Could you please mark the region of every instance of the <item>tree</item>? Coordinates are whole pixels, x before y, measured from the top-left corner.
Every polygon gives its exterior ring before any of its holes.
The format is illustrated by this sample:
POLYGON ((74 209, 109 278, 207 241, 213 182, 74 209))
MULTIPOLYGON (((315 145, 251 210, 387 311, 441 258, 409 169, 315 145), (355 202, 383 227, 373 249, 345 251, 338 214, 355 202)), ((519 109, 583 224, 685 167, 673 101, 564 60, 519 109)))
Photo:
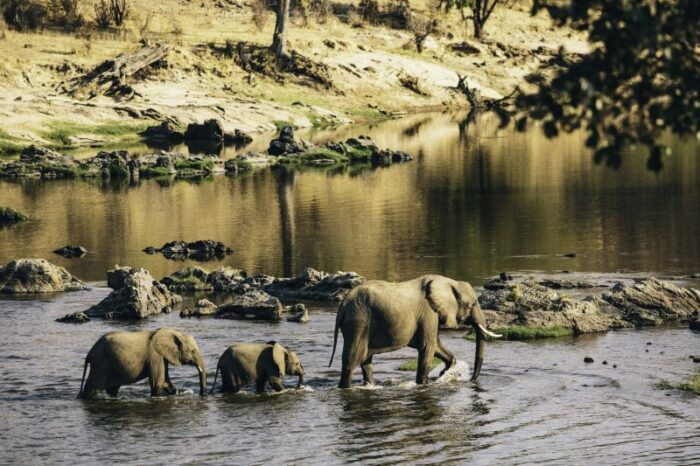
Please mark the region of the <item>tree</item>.
POLYGON ((462 13, 462 17, 466 20, 471 19, 473 24, 475 38, 480 39, 482 35, 485 25, 498 4, 502 3, 502 0, 440 0, 437 8, 444 7, 447 12, 454 7, 459 8, 462 13), (463 12, 465 8, 469 8, 472 12, 472 16, 466 16, 463 12))
POLYGON ((658 143, 659 137, 668 131, 679 136, 700 134, 700 85, 700 11, 696 0, 571 0, 566 4, 536 0, 533 9, 546 8, 559 25, 567 25, 587 32, 592 51, 579 59, 569 60, 562 54, 556 59, 565 65, 550 84, 540 84, 536 92, 520 96, 515 103, 522 113, 517 121, 517 128, 524 131, 530 119, 542 121, 545 134, 552 138, 561 131, 570 132, 583 127, 587 133, 586 145, 595 150, 595 160, 619 167, 621 149, 632 144, 641 144, 651 148, 647 168, 656 171, 662 169, 662 157, 669 151, 658 143))
POLYGON ((275 9, 276 19, 273 37, 273 42, 271 48, 276 57, 279 59, 287 56, 286 47, 286 42, 287 30, 289 22, 289 16, 290 0, 277 0, 276 11, 275 9))

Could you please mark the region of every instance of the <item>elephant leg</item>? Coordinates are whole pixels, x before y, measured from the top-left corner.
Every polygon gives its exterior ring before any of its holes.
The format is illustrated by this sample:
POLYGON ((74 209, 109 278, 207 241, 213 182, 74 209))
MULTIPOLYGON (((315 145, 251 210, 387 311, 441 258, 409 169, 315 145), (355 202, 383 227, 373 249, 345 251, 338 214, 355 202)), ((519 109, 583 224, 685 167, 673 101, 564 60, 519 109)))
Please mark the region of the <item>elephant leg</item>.
POLYGON ((170 394, 177 394, 177 390, 172 383, 169 377, 169 371, 168 364, 166 361, 164 364, 165 379, 166 389, 165 391, 170 394))
POLYGON ((372 360, 373 356, 371 356, 362 363, 361 367, 363 375, 363 381, 365 385, 370 385, 374 384, 372 360))
POLYGON ((434 356, 435 352, 435 348, 430 346, 423 349, 419 349, 417 370, 416 377, 416 383, 424 385, 428 383, 428 376, 430 369, 430 365, 434 356))
POLYGON ((281 379, 278 377, 270 377, 268 381, 270 385, 275 391, 279 392, 285 389, 281 379))
POLYGON ((443 346, 441 342, 438 340, 437 347, 435 351, 435 356, 439 359, 445 363, 445 367, 440 373, 441 377, 446 371, 450 369, 455 362, 455 358, 453 354, 443 346))
POLYGON ((114 397, 116 397, 118 394, 120 387, 121 386, 113 386, 105 389, 105 390, 109 396, 114 397))
POLYGON ((369 352, 367 338, 367 328, 354 328, 346 332, 343 332, 344 342, 342 358, 342 370, 339 388, 350 388, 352 381, 352 374, 355 368, 366 360, 369 352))
POLYGON ((99 370, 93 369, 91 366, 90 372, 83 388, 83 392, 79 395, 83 399, 92 399, 101 391, 105 384, 105 377, 99 370))
POLYGON ((265 387, 266 381, 263 379, 258 379, 256 382, 256 392, 259 393, 264 393, 265 391, 265 387))

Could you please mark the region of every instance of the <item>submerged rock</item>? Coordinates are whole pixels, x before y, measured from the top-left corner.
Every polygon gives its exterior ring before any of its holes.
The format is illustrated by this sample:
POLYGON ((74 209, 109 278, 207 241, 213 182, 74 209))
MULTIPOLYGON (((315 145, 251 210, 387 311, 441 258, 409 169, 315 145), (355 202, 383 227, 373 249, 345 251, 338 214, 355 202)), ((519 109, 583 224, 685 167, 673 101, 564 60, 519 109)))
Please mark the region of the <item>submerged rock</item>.
POLYGON ((78 311, 78 312, 67 314, 55 320, 58 322, 65 323, 75 323, 80 324, 89 322, 91 320, 89 316, 82 311, 78 311))
POLYGON ((61 256, 65 258, 79 258, 84 256, 88 252, 87 249, 81 246, 68 245, 61 248, 54 250, 53 253, 61 256))
POLYGON ((44 293, 68 291, 77 291, 85 289, 84 283, 69 273, 65 268, 52 264, 44 259, 17 259, 0 268, 0 293, 44 293))
POLYGON ((630 285, 618 283, 608 292, 603 294, 602 299, 621 311, 624 319, 637 326, 657 325, 670 321, 689 321, 694 314, 700 311, 700 292, 692 288, 683 288, 670 283, 653 278, 649 278, 630 285))
POLYGON ((28 220, 27 216, 17 211, 10 208, 0 206, 0 228, 2 227, 14 225, 18 223, 24 222, 28 220))
POLYGON ((260 290, 253 290, 237 297, 232 301, 217 307, 215 318, 232 319, 246 319, 276 321, 280 320, 283 309, 280 300, 260 290))
POLYGON ((210 316, 215 314, 217 310, 217 305, 206 299, 200 299, 196 304, 194 308, 188 309, 183 309, 180 314, 180 317, 197 317, 210 316))
POLYGON ((166 286, 155 280, 147 270, 141 268, 119 267, 108 272, 108 285, 114 290, 98 304, 84 312, 91 317, 99 317, 107 319, 121 319, 128 320, 145 318, 151 315, 170 312, 183 301, 180 296, 169 291, 166 286))
POLYGON ((285 307, 284 310, 285 313, 289 314, 286 320, 290 322, 304 323, 309 321, 309 315, 305 305, 300 303, 290 306, 285 307))
POLYGON ((194 242, 174 241, 164 244, 161 248, 157 248, 150 246, 142 250, 149 254, 160 252, 167 258, 173 260, 182 260, 191 259, 199 261, 206 261, 223 258, 228 254, 234 251, 219 241, 209 240, 199 240, 194 242))

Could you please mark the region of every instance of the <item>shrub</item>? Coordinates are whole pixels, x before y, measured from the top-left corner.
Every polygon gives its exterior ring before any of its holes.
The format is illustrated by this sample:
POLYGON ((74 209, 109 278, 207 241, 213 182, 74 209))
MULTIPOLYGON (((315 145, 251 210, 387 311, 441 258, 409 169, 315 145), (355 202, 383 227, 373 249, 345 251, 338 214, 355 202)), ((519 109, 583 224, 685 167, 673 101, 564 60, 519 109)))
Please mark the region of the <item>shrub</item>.
POLYGON ((131 7, 130 0, 111 0, 111 4, 110 7, 112 19, 114 23, 117 27, 121 27, 129 16, 131 11, 131 7))
POLYGON ((363 20, 371 24, 379 24, 381 21, 379 6, 377 0, 360 0, 359 6, 360 14, 363 20))
POLYGON ((74 30, 80 28, 85 22, 80 6, 80 0, 51 0, 50 5, 50 10, 52 15, 52 19, 54 23, 69 30, 74 30))
POLYGON ((110 4, 105 0, 99 0, 93 4, 95 16, 95 23, 98 28, 102 29, 106 29, 110 27, 112 23, 112 17, 110 4))
POLYGON ((268 9, 267 0, 253 0, 252 5, 253 22, 255 26, 258 31, 262 31, 266 24, 268 19, 268 9))
POLYGON ((311 0, 309 4, 309 11, 313 14, 315 19, 318 24, 324 24, 327 22, 331 12, 331 9, 329 0, 311 0))
POLYGON ((10 26, 18 30, 23 31, 37 29, 43 27, 46 21, 48 13, 45 5, 37 0, 0 0, 0 9, 5 22, 10 26))

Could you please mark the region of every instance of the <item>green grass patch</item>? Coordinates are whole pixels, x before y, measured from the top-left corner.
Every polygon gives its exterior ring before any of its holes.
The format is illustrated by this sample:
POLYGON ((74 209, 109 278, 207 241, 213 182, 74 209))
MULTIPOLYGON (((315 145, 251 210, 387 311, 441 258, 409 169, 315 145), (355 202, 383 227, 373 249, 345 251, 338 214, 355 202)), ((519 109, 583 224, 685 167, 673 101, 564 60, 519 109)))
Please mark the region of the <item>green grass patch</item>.
POLYGON ((133 124, 118 122, 114 122, 92 125, 56 120, 47 123, 46 128, 40 135, 54 146, 67 147, 71 147, 71 137, 86 134, 109 137, 109 138, 122 140, 129 139, 139 139, 138 133, 145 129, 145 124, 133 124))
POLYGON ((4 130, 0 128, 0 156, 9 156, 14 155, 21 152, 24 147, 20 139, 16 137, 11 135, 4 130))
MULTIPOLYGON (((504 340, 529 340, 551 338, 556 338, 573 335, 573 331, 570 329, 565 329, 557 326, 545 327, 536 327, 514 326, 510 327, 491 329, 494 333, 502 334, 504 340)), ((476 336, 472 333, 467 335, 467 339, 474 341, 476 336)))
MULTIPOLYGON (((411 359, 399 365, 399 370, 404 371, 417 371, 418 359, 411 359)), ((435 357, 434 356, 430 364, 430 371, 442 364, 441 360, 435 357)))
POLYGON ((205 170, 212 171, 214 166, 214 160, 200 160, 180 159, 176 159, 174 163, 175 169, 179 171, 182 170, 205 170))
POLYGON ((282 128, 286 126, 290 126, 294 129, 298 129, 291 121, 287 120, 274 120, 273 123, 277 129, 278 135, 282 128))
POLYGON ((672 383, 667 381, 663 381, 656 385, 661 389, 668 390, 672 389, 690 392, 696 395, 700 395, 700 372, 693 375, 678 383, 672 383))
POLYGON ((140 167, 139 172, 140 176, 149 177, 169 177, 174 175, 169 168, 163 167, 140 167))
POLYGON ((352 162, 365 162, 370 160, 372 155, 370 150, 368 149, 352 147, 348 147, 348 151, 347 155, 352 162))

